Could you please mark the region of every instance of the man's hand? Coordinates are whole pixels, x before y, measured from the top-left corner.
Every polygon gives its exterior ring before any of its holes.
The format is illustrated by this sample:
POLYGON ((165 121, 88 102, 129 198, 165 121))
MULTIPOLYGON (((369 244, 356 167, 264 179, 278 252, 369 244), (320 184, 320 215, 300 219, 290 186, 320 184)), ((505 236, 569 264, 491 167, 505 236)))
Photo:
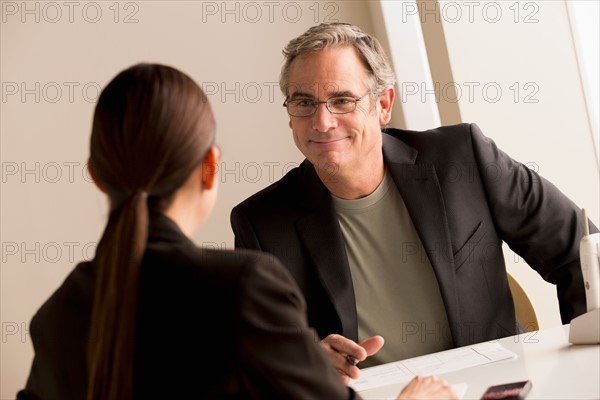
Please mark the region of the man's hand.
POLYGON ((325 351, 333 364, 340 374, 344 383, 347 384, 351 378, 356 379, 360 376, 359 368, 355 365, 351 364, 348 358, 352 358, 358 362, 364 361, 368 357, 378 352, 382 347, 384 343, 383 337, 379 336, 374 336, 358 344, 357 343, 338 334, 333 334, 328 336, 320 342, 322 347, 325 351))
POLYGON ((441 380, 434 376, 416 376, 409 383, 400 393, 397 398, 397 400, 429 399, 435 399, 454 400, 459 399, 451 387, 445 380, 441 380))

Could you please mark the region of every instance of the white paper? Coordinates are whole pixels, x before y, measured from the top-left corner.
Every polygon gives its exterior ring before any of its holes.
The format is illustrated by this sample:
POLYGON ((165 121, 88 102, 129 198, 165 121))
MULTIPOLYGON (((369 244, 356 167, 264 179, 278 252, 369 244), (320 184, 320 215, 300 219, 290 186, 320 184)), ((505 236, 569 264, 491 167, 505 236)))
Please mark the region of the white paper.
POLYGON ((362 369, 359 379, 350 381, 349 385, 357 392, 397 383, 407 382, 417 375, 436 375, 503 360, 517 358, 516 354, 496 342, 486 342, 436 353, 362 369))
POLYGON ((459 399, 463 399, 465 395, 468 388, 468 387, 467 383, 462 382, 464 383, 459 383, 451 385, 458 398, 459 399))

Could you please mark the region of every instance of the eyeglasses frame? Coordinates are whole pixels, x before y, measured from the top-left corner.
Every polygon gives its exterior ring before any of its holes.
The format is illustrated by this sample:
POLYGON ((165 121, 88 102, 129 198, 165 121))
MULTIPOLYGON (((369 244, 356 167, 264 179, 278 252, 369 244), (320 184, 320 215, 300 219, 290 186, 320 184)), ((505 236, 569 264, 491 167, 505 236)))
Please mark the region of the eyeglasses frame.
POLYGON ((314 115, 318 109, 318 104, 325 104, 326 109, 332 114, 337 115, 342 115, 351 113, 356 110, 357 103, 363 99, 372 92, 369 90, 368 92, 361 96, 357 98, 350 96, 333 96, 323 101, 310 100, 314 105, 314 111, 310 114, 299 116, 294 115, 290 114, 288 107, 289 96, 287 96, 282 106, 285 107, 289 115, 293 117, 300 118, 309 117, 314 115), (329 101, 338 98, 350 98, 354 100, 354 109, 351 111, 345 112, 339 113, 341 112, 333 112, 329 107, 329 101))

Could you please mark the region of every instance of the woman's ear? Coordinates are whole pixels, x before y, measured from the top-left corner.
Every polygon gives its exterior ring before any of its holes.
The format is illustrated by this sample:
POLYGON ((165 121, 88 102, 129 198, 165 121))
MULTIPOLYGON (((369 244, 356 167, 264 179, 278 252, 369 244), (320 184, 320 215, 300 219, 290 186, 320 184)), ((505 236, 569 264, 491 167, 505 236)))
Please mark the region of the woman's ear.
POLYGON ((106 193, 106 191, 102 184, 99 181, 94 171, 90 160, 88 158, 87 168, 90 175, 94 183, 97 187, 98 189, 104 193, 106 193))
POLYGON ((218 147, 213 145, 209 149, 202 163, 202 183, 203 189, 209 190, 213 188, 217 182, 218 178, 218 166, 220 155, 220 151, 218 147))

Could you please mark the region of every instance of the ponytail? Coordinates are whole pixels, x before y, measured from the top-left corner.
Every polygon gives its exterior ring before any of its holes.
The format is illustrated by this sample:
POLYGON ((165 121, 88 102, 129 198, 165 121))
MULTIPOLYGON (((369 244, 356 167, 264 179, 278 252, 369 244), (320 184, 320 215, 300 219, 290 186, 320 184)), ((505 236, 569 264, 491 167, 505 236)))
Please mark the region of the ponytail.
POLYGON ((117 204, 113 204, 108 223, 98 247, 95 260, 97 271, 97 275, 90 331, 88 354, 88 391, 87 400, 111 400, 132 399, 134 390, 133 382, 135 329, 140 269, 142 258, 145 250, 148 233, 148 216, 147 193, 139 191, 117 204))
POLYGON ((88 371, 88 389, 87 400, 127 400, 134 397, 134 359, 140 271, 148 237, 149 209, 164 213, 178 188, 182 187, 202 159, 214 138, 215 123, 210 104, 202 89, 187 75, 171 67, 157 64, 137 64, 119 73, 102 91, 95 109, 91 135, 89 167, 95 182, 110 197, 111 209, 107 225, 97 249, 94 263, 97 271, 87 353, 88 371))

